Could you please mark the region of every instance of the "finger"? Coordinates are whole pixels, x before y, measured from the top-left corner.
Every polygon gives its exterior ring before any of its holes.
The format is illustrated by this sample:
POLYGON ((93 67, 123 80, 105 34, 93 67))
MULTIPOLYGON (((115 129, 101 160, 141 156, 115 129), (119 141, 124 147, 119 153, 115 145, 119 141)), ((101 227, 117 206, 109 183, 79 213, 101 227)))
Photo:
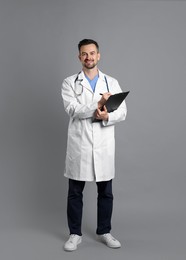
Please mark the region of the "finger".
POLYGON ((100 117, 100 115, 98 114, 96 114, 96 118, 99 119, 100 117))
POLYGON ((97 114, 100 115, 101 114, 101 110, 99 109, 97 109, 97 114))
POLYGON ((103 110, 104 108, 104 112, 107 112, 107 109, 105 105, 104 104, 103 110))
POLYGON ((99 115, 97 111, 95 114, 95 117, 98 117, 99 115))

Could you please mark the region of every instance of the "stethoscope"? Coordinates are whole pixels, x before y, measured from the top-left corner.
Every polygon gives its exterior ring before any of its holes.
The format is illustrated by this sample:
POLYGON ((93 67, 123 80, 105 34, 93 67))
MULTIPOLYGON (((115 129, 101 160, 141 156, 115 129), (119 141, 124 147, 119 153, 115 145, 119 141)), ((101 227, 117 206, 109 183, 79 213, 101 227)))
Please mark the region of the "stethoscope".
MULTIPOLYGON (((83 86, 81 84, 79 84, 79 88, 80 86, 81 85, 81 89, 79 89, 79 91, 78 92, 77 84, 76 84, 78 80, 79 74, 81 73, 80 71, 77 75, 77 76, 74 81, 75 88, 74 89, 74 94, 75 92, 76 96, 78 96, 82 95, 83 91, 83 86)), ((107 92, 109 92, 109 88, 108 83, 106 76, 104 76, 105 82, 106 82, 107 92)), ((80 81, 80 82, 84 79, 78 81, 80 81)))

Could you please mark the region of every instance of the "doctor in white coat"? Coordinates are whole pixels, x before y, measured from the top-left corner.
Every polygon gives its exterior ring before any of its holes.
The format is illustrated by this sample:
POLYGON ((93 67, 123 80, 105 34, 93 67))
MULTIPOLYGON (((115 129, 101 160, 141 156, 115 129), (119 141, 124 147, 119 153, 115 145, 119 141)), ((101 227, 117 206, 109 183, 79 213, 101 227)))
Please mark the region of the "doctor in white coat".
POLYGON ((100 56, 99 47, 96 41, 89 39, 85 39, 80 41, 78 46, 79 50, 79 59, 82 64, 82 71, 65 79, 62 85, 62 96, 65 110, 70 117, 68 131, 67 147, 65 169, 65 177, 69 178, 69 185, 67 209, 67 214, 70 237, 63 247, 67 251, 73 251, 77 249, 77 245, 82 242, 81 224, 83 203, 82 199, 84 186, 86 181, 95 181, 97 185, 98 191, 97 233, 101 241, 111 248, 119 248, 122 244, 110 234, 113 203, 112 184, 112 180, 115 176, 115 143, 114 128, 116 123, 125 120, 127 112, 126 104, 124 100, 115 112, 108 113, 106 109, 105 104, 110 95, 121 92, 122 91, 117 80, 101 72, 97 67, 100 56), (100 122, 94 122, 94 119, 98 119, 100 122))

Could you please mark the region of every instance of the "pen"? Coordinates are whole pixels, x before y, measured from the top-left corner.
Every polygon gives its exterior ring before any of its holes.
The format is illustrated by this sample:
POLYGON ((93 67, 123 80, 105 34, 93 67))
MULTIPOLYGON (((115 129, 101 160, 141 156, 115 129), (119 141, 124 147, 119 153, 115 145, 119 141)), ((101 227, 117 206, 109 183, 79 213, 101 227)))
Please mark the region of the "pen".
POLYGON ((102 95, 104 94, 100 93, 98 94, 102 95))

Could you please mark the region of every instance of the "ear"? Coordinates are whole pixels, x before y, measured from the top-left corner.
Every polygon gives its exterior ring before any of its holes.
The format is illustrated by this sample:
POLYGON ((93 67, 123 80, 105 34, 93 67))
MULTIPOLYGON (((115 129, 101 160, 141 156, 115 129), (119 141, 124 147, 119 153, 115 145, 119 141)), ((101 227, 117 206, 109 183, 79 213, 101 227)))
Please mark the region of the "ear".
POLYGON ((99 61, 101 56, 99 52, 98 55, 98 61, 99 61))

